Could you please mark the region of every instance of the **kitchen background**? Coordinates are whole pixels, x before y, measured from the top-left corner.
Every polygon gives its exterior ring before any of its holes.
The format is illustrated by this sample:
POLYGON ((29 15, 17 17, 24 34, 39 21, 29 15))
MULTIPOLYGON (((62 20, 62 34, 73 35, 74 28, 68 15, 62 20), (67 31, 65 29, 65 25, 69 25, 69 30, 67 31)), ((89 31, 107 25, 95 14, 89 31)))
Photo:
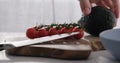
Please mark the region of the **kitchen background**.
MULTIPOLYGON (((62 23, 69 22, 67 23, 73 22, 77 22, 80 18, 82 15, 79 4, 78 0, 0 0, 0 32, 25 32, 28 27, 30 27, 41 24, 45 24, 58 23, 62 23)), ((117 29, 119 26, 120 28, 120 19, 118 19, 117 29)))

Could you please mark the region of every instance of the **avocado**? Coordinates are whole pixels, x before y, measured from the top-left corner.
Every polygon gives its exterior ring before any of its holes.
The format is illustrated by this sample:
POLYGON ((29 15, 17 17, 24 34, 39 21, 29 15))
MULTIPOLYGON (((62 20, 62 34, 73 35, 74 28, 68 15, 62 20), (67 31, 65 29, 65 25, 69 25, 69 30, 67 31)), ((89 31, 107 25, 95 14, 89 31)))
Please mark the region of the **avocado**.
POLYGON ((82 24, 82 26, 85 30, 86 32, 94 36, 99 36, 99 34, 103 31, 110 29, 111 29, 115 26, 116 22, 116 19, 114 14, 111 10, 101 6, 94 6, 96 7, 92 7, 91 13, 89 15, 81 17, 81 18, 78 22, 81 26, 82 24))

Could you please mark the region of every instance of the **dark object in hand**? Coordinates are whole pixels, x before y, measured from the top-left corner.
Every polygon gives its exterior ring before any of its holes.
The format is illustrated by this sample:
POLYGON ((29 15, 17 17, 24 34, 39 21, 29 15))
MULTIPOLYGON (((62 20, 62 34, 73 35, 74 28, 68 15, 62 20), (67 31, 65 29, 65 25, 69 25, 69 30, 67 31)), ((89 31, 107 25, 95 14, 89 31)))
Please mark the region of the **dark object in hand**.
POLYGON ((80 19, 78 23, 82 25, 85 29, 86 32, 94 36, 99 36, 100 33, 105 30, 111 29, 115 26, 116 22, 115 23, 116 19, 114 13, 109 9, 108 9, 104 7, 98 6, 96 6, 92 8, 92 10, 90 14, 86 16, 84 16, 80 19))

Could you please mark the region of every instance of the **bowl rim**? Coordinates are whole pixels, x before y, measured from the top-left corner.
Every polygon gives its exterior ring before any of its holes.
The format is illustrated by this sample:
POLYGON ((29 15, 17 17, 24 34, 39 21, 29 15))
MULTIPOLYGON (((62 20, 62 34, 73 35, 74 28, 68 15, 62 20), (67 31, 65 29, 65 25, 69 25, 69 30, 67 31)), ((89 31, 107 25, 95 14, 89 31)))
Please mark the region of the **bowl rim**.
POLYGON ((103 38, 108 40, 117 41, 115 42, 120 42, 120 40, 116 39, 111 39, 107 37, 103 36, 108 32, 110 32, 116 30, 120 30, 120 29, 108 29, 110 30, 106 30, 100 33, 99 37, 102 39, 103 38))

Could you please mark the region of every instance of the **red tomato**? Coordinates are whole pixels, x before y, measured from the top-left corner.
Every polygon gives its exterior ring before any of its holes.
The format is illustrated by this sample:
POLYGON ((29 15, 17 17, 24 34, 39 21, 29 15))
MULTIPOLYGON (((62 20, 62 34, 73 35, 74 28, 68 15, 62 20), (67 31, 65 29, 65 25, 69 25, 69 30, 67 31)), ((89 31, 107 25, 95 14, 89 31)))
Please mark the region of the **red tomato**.
POLYGON ((69 33, 73 32, 74 27, 72 27, 68 28, 68 29, 64 27, 62 30, 62 33, 69 33))
POLYGON ((50 28, 49 31, 50 32, 47 34, 52 35, 58 34, 58 30, 55 28, 50 28))
POLYGON ((74 27, 71 27, 69 28, 70 32, 73 32, 74 27))
POLYGON ((62 27, 58 30, 58 34, 62 34, 63 33, 64 27, 62 27))
POLYGON ((39 29, 38 32, 38 36, 41 37, 48 36, 48 31, 45 29, 39 29))
MULTIPOLYGON (((75 28, 73 27, 68 28, 70 29, 66 29, 66 27, 62 27, 59 31, 59 34, 66 33, 70 33, 74 31, 71 31, 75 28)), ((63 39, 68 39, 72 37, 73 36, 68 36, 70 37, 66 37, 63 39)))
POLYGON ((74 30, 72 31, 77 32, 81 32, 78 34, 73 36, 75 37, 73 38, 80 39, 84 36, 84 32, 83 29, 74 28, 74 30))
POLYGON ((34 28, 28 28, 26 32, 26 36, 31 39, 37 38, 38 36, 38 31, 34 28))

